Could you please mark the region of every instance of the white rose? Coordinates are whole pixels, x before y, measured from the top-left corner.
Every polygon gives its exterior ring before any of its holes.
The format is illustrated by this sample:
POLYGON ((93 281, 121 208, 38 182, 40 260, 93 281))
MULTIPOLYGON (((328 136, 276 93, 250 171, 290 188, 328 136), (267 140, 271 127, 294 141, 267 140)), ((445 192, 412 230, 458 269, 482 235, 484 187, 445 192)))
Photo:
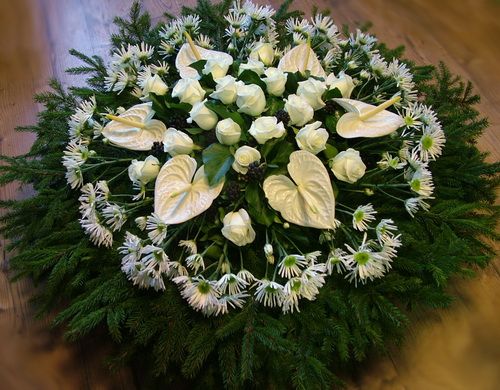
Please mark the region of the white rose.
POLYGON ((350 148, 345 151, 341 152, 335 156, 331 162, 331 169, 337 179, 346 182, 350 183, 354 183, 364 176, 366 170, 366 166, 361 159, 359 151, 350 148))
POLYGON ((198 126, 204 130, 209 130, 213 129, 216 125, 218 121, 218 117, 217 117, 216 113, 206 107, 205 104, 206 100, 201 102, 195 103, 190 112, 190 118, 186 119, 188 123, 192 123, 194 121, 198 126))
POLYGON ((253 60, 260 60, 264 65, 269 66, 271 65, 274 59, 274 51, 273 46, 269 43, 260 42, 255 45, 253 50, 249 53, 249 58, 253 60))
POLYGON ((239 173, 244 174, 248 173, 248 166, 254 162, 259 161, 261 157, 260 153, 257 149, 247 146, 242 146, 236 150, 234 156, 235 160, 232 165, 232 168, 239 173))
POLYGON ((230 118, 225 118, 227 119, 222 120, 217 123, 216 130, 216 135, 217 139, 221 144, 230 145, 236 144, 240 140, 241 134, 241 128, 234 120, 230 118))
POLYGON ((275 96, 281 96, 285 90, 285 86, 287 81, 287 74, 276 68, 268 68, 265 72, 266 78, 262 79, 266 84, 268 93, 275 96))
POLYGON ((160 168, 160 164, 159 160, 155 157, 150 155, 143 161, 133 160, 130 165, 128 169, 129 178, 134 184, 141 185, 145 185, 151 181, 155 179, 159 172, 160 168))
POLYGON ((252 122, 249 132, 257 141, 259 144, 263 144, 269 140, 273 138, 279 138, 285 134, 285 130, 284 126, 282 122, 278 122, 277 118, 273 116, 264 116, 258 118, 252 122))
POLYGON ((237 93, 237 98, 236 103, 239 108, 238 111, 252 116, 259 116, 265 109, 266 105, 266 101, 264 93, 259 86, 254 84, 248 85, 243 85, 238 88, 237 93))
POLYGON ((321 124, 320 120, 313 123, 305 126, 297 133, 296 138, 296 142, 300 149, 308 151, 316 155, 317 154, 326 148, 326 143, 328 139, 329 135, 326 129, 320 128, 321 124))
POLYGON ((285 99, 285 103, 284 110, 289 114, 290 118, 290 124, 294 124, 299 126, 303 126, 312 119, 314 115, 314 111, 307 101, 301 97, 294 94, 290 95, 285 99))
POLYGON ((325 106, 325 104, 322 99, 323 94, 327 88, 324 82, 311 78, 307 80, 298 83, 297 95, 305 99, 314 110, 317 110, 325 106))
POLYGON ((155 75, 146 79, 144 83, 143 92, 144 95, 148 95, 149 93, 153 93, 160 96, 165 95, 168 90, 168 87, 166 83, 161 79, 159 75, 155 75))
POLYGON ((260 61, 252 59, 249 59, 247 63, 244 63, 240 64, 238 74, 239 76, 243 71, 247 70, 250 70, 254 72, 260 76, 264 73, 265 65, 260 61))
POLYGON ((237 97, 237 89, 245 83, 236 80, 233 76, 228 75, 221 78, 216 81, 216 90, 210 94, 210 98, 211 97, 218 100, 227 105, 235 102, 237 97))
POLYGON ((185 133, 174 128, 168 128, 164 134, 164 140, 163 138, 164 147, 164 151, 168 153, 172 156, 175 156, 181 154, 188 154, 192 152, 194 147, 194 144, 191 138, 185 133))
POLYGON ((221 231, 224 237, 238 246, 243 246, 253 242, 255 240, 256 234, 251 225, 251 220, 246 210, 245 209, 241 209, 236 212, 230 212, 226 214, 223 220, 223 227, 221 231))
POLYGON ((343 98, 350 98, 352 92, 355 87, 352 77, 348 75, 341 71, 337 77, 332 73, 327 77, 326 82, 330 90, 335 88, 339 89, 341 93, 343 98))
POLYGON ((203 69, 202 73, 206 75, 211 73, 214 80, 217 80, 225 76, 230 66, 233 62, 232 58, 224 56, 223 57, 213 58, 208 59, 203 69))
POLYGON ((201 86, 198 80, 192 79, 180 79, 176 84, 172 92, 172 97, 177 97, 183 103, 187 103, 193 105, 203 100, 205 95, 205 92, 201 86))

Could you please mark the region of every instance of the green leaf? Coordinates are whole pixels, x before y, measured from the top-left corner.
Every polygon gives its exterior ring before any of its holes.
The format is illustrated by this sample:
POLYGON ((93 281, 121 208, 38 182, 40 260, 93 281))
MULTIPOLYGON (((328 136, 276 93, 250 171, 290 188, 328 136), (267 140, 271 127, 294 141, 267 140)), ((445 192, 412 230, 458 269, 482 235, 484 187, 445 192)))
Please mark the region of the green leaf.
POLYGON ((287 81, 285 87, 286 91, 290 93, 294 93, 296 92, 298 87, 298 83, 302 78, 299 72, 293 73, 291 73, 287 72, 287 81))
POLYGON ((337 118, 335 115, 331 115, 326 117, 325 124, 326 128, 332 133, 336 133, 336 127, 338 119, 337 118))
POLYGON ((328 144, 326 144, 326 148, 323 152, 327 159, 330 159, 334 157, 338 154, 338 149, 332 145, 328 144))
POLYGON ((203 75, 202 71, 207 61, 207 60, 202 59, 190 64, 189 67, 193 68, 201 75, 203 75))
POLYGON ((208 101, 204 104, 207 108, 213 111, 223 119, 230 118, 238 124, 243 130, 246 126, 245 125, 245 121, 240 113, 236 112, 232 112, 228 110, 226 106, 220 103, 213 101, 208 101))
POLYGON ((189 134, 196 135, 200 134, 206 131, 198 127, 193 127, 195 128, 186 128, 185 131, 187 131, 189 134))
POLYGON ((242 72, 238 77, 238 79, 242 81, 246 84, 255 84, 259 86, 265 91, 266 89, 266 85, 264 81, 260 78, 258 74, 251 70, 247 69, 242 72))
POLYGON ((290 155, 295 149, 291 143, 280 138, 275 140, 269 141, 262 147, 261 151, 262 155, 266 158, 266 162, 271 165, 280 165, 288 163, 290 155))
POLYGON ((338 88, 334 88, 328 90, 324 93, 322 98, 325 102, 334 98, 342 98, 342 94, 340 90, 338 88))
POLYGON ((277 111, 281 110, 284 106, 284 102, 282 98, 279 98, 270 96, 267 100, 267 109, 266 114, 271 116, 275 115, 277 111))
POLYGON ((249 205, 248 211, 254 221, 258 223, 263 225, 270 226, 273 222, 275 215, 273 211, 268 208, 265 202, 265 196, 263 192, 257 183, 251 183, 247 185, 245 192, 245 199, 249 205))
POLYGON ((234 158, 230 151, 229 147, 216 143, 214 143, 205 149, 202 154, 202 159, 205 166, 205 172, 207 175, 210 185, 213 186, 219 183, 225 176, 231 167, 234 160, 234 158))

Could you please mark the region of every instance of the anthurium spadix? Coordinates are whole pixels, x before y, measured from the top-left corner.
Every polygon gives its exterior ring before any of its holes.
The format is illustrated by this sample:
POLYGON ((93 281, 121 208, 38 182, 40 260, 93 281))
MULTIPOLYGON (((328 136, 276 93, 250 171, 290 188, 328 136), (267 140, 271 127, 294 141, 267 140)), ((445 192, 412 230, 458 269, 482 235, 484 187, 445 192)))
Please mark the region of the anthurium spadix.
POLYGON ((306 150, 292 152, 287 167, 291 179, 284 175, 271 175, 263 182, 263 189, 271 207, 280 213, 285 220, 300 226, 311 227, 321 229, 335 229, 335 199, 329 175, 325 167, 319 158, 306 150))
POLYGON ((162 142, 166 131, 166 126, 160 121, 152 118, 154 114, 151 102, 141 104, 135 105, 118 116, 107 114, 106 117, 112 120, 102 129, 102 135, 114 145, 126 149, 140 151, 146 151, 150 150, 154 142, 162 142))
POLYGON ((363 102, 351 99, 337 98, 333 100, 347 110, 347 113, 341 116, 336 125, 336 130, 339 135, 344 138, 355 138, 362 137, 373 138, 388 135, 404 125, 404 120, 398 115, 385 109, 399 101, 402 97, 396 96, 378 106, 374 106, 363 102))
POLYGON ((195 159, 186 155, 177 155, 164 164, 159 173, 156 180, 154 197, 155 201, 154 206, 154 211, 165 224, 178 224, 187 221, 200 214, 209 208, 214 200, 219 196, 224 184, 224 180, 220 181, 217 185, 211 187, 205 174, 203 165, 197 169, 197 164, 195 159))
POLYGON ((304 73, 307 69, 312 76, 321 77, 326 78, 326 74, 320 63, 317 56, 308 43, 303 43, 290 50, 283 56, 278 65, 278 68, 284 72, 289 72, 293 73, 297 72, 304 73))
POLYGON ((187 42, 180 48, 175 61, 175 65, 179 73, 181 78, 193 78, 198 79, 199 77, 198 71, 190 66, 192 64, 200 60, 219 59, 221 62, 232 63, 233 59, 230 54, 218 51, 206 49, 194 44, 189 34, 185 33, 187 42))

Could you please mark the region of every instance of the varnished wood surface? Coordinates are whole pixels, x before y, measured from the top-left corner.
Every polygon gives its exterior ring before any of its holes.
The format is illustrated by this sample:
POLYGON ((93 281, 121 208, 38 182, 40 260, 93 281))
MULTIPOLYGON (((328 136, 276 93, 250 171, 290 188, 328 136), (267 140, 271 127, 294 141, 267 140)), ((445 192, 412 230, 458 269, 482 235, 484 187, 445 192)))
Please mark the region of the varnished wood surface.
MULTIPOLYGON (((500 3, 495 0, 320 0, 300 0, 294 6, 308 11, 314 2, 321 8, 329 8, 337 24, 355 26, 357 22, 372 21, 374 25, 372 31, 391 46, 406 44, 408 56, 420 63, 434 63, 443 60, 457 73, 472 81, 483 98, 479 108, 490 120, 491 126, 479 143, 480 149, 491 152, 490 160, 500 160, 500 98, 500 3)), ((78 63, 66 53, 72 47, 84 52, 106 55, 113 16, 126 14, 131 2, 122 0, 0 0, 0 34, 2 45, 0 52, 0 150, 2 154, 14 155, 27 151, 32 141, 30 136, 13 132, 14 126, 34 123, 39 108, 32 102, 32 95, 45 89, 49 77, 54 76, 62 80, 66 86, 75 82, 63 70, 78 63)), ((492 390, 500 388, 500 288, 499 265, 498 260, 472 280, 458 280, 451 287, 460 297, 451 308, 420 319, 412 328, 403 348, 391 350, 390 356, 377 359, 367 364, 363 373, 353 380, 349 387, 363 389, 457 389, 492 390)), ((27 299, 34 288, 27 280, 10 284, 8 258, 1 240, 0 310, 0 388, 21 390, 42 389, 135 389, 130 373, 125 370, 110 375, 103 362, 103 352, 97 345, 66 344, 59 333, 48 330, 48 322, 35 319, 27 299)), ((177 13, 182 5, 193 1, 143 0, 144 6, 157 20, 163 12, 177 13)), ((0 189, 2 199, 26 195, 30 189, 18 193, 12 185, 0 189)))

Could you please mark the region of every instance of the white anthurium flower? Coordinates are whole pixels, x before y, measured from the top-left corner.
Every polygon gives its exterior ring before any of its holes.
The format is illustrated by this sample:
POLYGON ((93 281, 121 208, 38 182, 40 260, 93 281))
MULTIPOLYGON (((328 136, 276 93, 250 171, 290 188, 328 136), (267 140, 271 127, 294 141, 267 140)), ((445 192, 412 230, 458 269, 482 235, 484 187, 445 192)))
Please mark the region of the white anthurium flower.
POLYGON ((337 225, 335 218, 335 199, 331 182, 327 170, 320 159, 308 151, 302 150, 290 153, 290 161, 287 167, 290 177, 283 175, 272 175, 267 177, 263 184, 264 193, 271 207, 280 213, 285 220, 300 226, 322 229, 335 229, 337 225))
POLYGON ((200 214, 209 208, 212 203, 219 195, 224 184, 224 179, 214 186, 210 186, 203 166, 197 169, 197 164, 195 159, 185 154, 173 157, 164 164, 159 173, 155 184, 154 201, 154 214, 164 223, 168 225, 178 224, 189 220, 200 214))
POLYGON ((197 55, 193 51, 191 46, 186 42, 180 49, 175 60, 175 65, 182 79, 189 78, 198 79, 199 77, 198 71, 190 66, 192 64, 200 59, 208 60, 211 59, 228 62, 233 60, 231 56, 224 52, 206 49, 197 45, 193 45, 197 53, 202 58, 197 58, 197 55))
POLYGON ((344 108, 347 112, 341 116, 336 125, 336 130, 339 135, 344 138, 352 138, 365 137, 370 138, 381 137, 392 133, 401 127, 405 124, 404 119, 399 115, 385 109, 401 100, 401 96, 396 96, 378 106, 374 106, 357 100, 338 98, 333 100, 344 108))
POLYGON ((155 157, 150 155, 143 161, 133 160, 128 168, 128 172, 130 180, 135 184, 140 186, 145 185, 156 178, 160 170, 160 164, 159 160, 155 157))
POLYGON ((304 73, 307 69, 312 76, 322 77, 325 78, 326 74, 317 56, 308 43, 302 43, 285 53, 279 63, 278 68, 285 72, 293 73, 298 72, 304 73))
POLYGON ((221 144, 228 145, 233 145, 239 142, 241 135, 241 128, 234 120, 230 118, 225 118, 227 119, 222 120, 217 123, 216 130, 216 135, 217 139, 221 144))
POLYGON ((190 116, 187 120, 188 123, 192 123, 194 121, 198 126, 204 130, 210 130, 214 128, 218 122, 218 118, 216 113, 206 107, 205 104, 206 100, 196 103, 192 108, 190 112, 190 116))
POLYGON ((298 83, 298 88, 296 94, 306 100, 313 109, 316 110, 323 108, 325 104, 322 99, 323 94, 327 88, 324 82, 311 78, 298 83))
POLYGON ((260 160, 261 156, 260 152, 256 149, 245 145, 237 149, 234 155, 235 160, 232 165, 232 168, 239 173, 244 174, 248 173, 248 168, 251 163, 255 162, 260 160))
POLYGON ((246 114, 252 116, 258 116, 265 110, 266 106, 266 101, 264 93, 259 86, 254 84, 248 85, 243 85, 238 88, 237 93, 237 98, 236 103, 239 108, 238 111, 246 114))
POLYGON ((280 96, 284 93, 287 80, 288 74, 276 68, 268 68, 264 73, 266 77, 262 79, 266 83, 267 91, 268 93, 275 96, 280 96))
POLYGON ((226 75, 229 68, 233 64, 233 59, 229 57, 224 57, 217 58, 209 58, 205 64, 202 73, 205 74, 212 74, 213 80, 218 80, 226 75))
POLYGON ((265 69, 265 65, 261 61, 255 60, 250 58, 247 63, 244 63, 240 64, 238 74, 239 76, 243 71, 248 70, 250 70, 254 72, 259 75, 259 76, 263 74, 265 69))
POLYGON ((168 153, 172 156, 175 156, 181 154, 190 154, 193 150, 195 146, 192 139, 185 133, 174 128, 168 128, 165 134, 163 142, 164 146, 164 151, 168 153))
POLYGON ((149 151, 152 147, 154 142, 161 142, 167 127, 160 121, 152 118, 155 112, 152 109, 152 103, 148 102, 132 106, 127 110, 121 110, 118 116, 108 114, 106 117, 112 120, 102 129, 102 135, 112 144, 119 147, 131 150, 142 151, 149 151))
POLYGON ((158 74, 156 74, 144 80, 142 84, 143 85, 142 92, 146 97, 149 93, 153 93, 157 95, 161 96, 166 94, 168 90, 168 86, 161 78, 158 74))
POLYGON ((315 155, 317 154, 326 148, 326 144, 328 140, 329 135, 327 130, 320 127, 322 123, 319 121, 314 122, 314 123, 307 125, 300 129, 296 136, 296 142, 300 149, 308 151, 315 155))
POLYGON ((364 176, 366 170, 366 166, 361 159, 359 151, 350 148, 345 151, 340 152, 334 157, 330 164, 331 165, 331 169, 337 179, 349 183, 354 183, 364 176))
POLYGON ((273 138, 279 138, 284 135, 286 131, 283 123, 278 121, 275 116, 265 116, 257 118, 253 121, 251 126, 248 132, 256 139, 259 144, 264 144, 269 140, 273 138))
POLYGON ((258 61, 261 61, 264 65, 269 66, 273 63, 274 57, 274 49, 272 44, 264 42, 258 42, 250 53, 249 56, 250 59, 258 61))
POLYGON ((329 74, 326 80, 327 85, 330 90, 333 89, 338 88, 341 93, 343 98, 350 98, 352 92, 355 87, 352 77, 348 75, 341 71, 336 77, 334 73, 329 74))
POLYGON ((239 87, 244 85, 243 81, 238 81, 232 76, 228 75, 223 77, 216 80, 216 87, 215 91, 210 94, 210 98, 211 97, 218 100, 227 105, 231 104, 235 102, 237 98, 237 91, 239 87))
POLYGON ((290 118, 290 124, 299 126, 303 126, 313 118, 314 114, 314 110, 306 100, 299 96, 291 93, 285 101, 284 110, 289 114, 290 118))
POLYGON ((256 234, 252 226, 250 217, 245 209, 240 209, 240 210, 226 214, 223 220, 223 224, 222 233, 224 237, 238 246, 243 246, 253 242, 255 240, 256 234))
POLYGON ((189 104, 193 105, 203 100, 205 95, 205 90, 201 86, 198 80, 194 79, 180 79, 176 84, 173 89, 172 93, 172 97, 179 98, 180 102, 189 104))

